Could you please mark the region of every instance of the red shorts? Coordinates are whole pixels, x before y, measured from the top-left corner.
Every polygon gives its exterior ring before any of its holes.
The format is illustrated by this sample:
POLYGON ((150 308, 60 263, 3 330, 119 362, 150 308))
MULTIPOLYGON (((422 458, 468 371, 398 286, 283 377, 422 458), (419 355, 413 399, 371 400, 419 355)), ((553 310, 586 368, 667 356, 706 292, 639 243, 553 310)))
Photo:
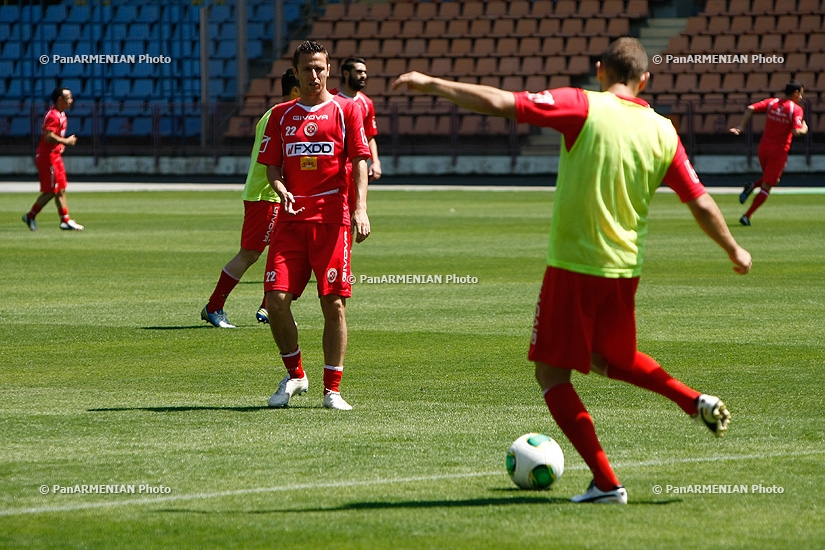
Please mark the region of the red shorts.
POLYGON ((62 156, 58 155, 54 157, 47 155, 38 155, 35 160, 40 183, 40 193, 56 193, 67 188, 67 180, 65 168, 62 156))
POLYGON ((278 211, 280 204, 268 201, 244 201, 244 219, 241 238, 241 248, 248 250, 252 250, 262 253, 270 243, 272 234, 273 234, 278 211))
POLYGON ((787 163, 788 157, 788 152, 781 150, 758 148, 758 157, 763 171, 762 182, 772 186, 777 184, 783 173, 787 163))
POLYGON ((318 296, 335 295, 351 297, 351 239, 350 228, 344 225, 282 220, 276 224, 273 239, 278 245, 269 248, 264 281, 264 291, 279 291, 291 293, 296 298, 300 296, 308 283, 313 272, 317 278, 318 296))
POLYGON ((587 374, 590 370, 590 353, 602 354, 610 363, 627 370, 632 366, 636 349, 635 294, 640 278, 607 278, 577 273, 548 266, 545 274, 537 306, 528 358, 532 361, 545 363, 554 367, 576 370, 587 374))

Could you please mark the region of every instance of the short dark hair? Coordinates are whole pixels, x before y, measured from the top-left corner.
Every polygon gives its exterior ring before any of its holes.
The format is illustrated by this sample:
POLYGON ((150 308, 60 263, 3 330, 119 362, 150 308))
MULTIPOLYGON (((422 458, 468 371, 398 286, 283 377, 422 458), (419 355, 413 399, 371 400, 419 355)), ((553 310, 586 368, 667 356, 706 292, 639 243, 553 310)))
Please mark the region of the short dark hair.
POLYGON ((62 87, 59 87, 55 88, 51 95, 51 99, 53 104, 56 104, 59 98, 63 97, 65 91, 68 91, 68 88, 62 87))
POLYGON ((605 71, 609 82, 627 84, 632 81, 638 81, 644 73, 648 71, 648 56, 643 46, 637 39, 630 37, 620 37, 610 44, 601 57, 601 66, 605 71))
POLYGON ((298 79, 295 75, 292 68, 288 68, 284 73, 281 78, 282 92, 282 96, 286 97, 290 95, 294 87, 300 87, 300 83, 298 79))
POLYGON ((321 53, 325 55, 327 60, 327 65, 329 62, 329 53, 323 45, 315 41, 307 40, 300 44, 295 50, 292 61, 293 67, 297 68, 299 58, 301 54, 312 54, 321 53))
POLYGON ((804 86, 798 81, 794 79, 790 81, 786 84, 784 92, 786 96, 792 95, 798 91, 804 91, 804 86))
POLYGON ((352 70, 356 64, 362 64, 366 65, 366 61, 362 58, 358 57, 348 57, 342 62, 341 67, 341 72, 343 77, 343 71, 352 71, 352 70))

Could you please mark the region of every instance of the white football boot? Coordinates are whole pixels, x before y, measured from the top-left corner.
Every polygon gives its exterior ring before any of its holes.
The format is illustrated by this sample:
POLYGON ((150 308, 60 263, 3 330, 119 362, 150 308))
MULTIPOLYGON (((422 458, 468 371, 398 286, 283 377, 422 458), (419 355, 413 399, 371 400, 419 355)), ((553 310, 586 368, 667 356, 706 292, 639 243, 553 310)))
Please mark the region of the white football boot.
POLYGON ((290 398, 294 395, 299 395, 308 391, 308 380, 306 376, 299 378, 290 378, 288 374, 279 384, 278 390, 269 398, 268 405, 271 408, 282 408, 288 406, 290 398))
POLYGON ((718 397, 702 394, 697 399, 698 412, 692 416, 699 424, 704 425, 717 437, 722 437, 727 429, 731 419, 731 415, 724 404, 718 397))

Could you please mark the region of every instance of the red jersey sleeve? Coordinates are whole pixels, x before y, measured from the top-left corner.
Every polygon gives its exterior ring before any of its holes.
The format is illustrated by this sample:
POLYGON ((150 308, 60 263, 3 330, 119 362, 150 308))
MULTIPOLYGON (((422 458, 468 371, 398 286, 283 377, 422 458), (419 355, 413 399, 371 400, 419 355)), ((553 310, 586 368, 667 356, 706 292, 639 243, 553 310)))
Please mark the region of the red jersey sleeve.
POLYGON ((266 125, 261 141, 257 162, 264 165, 283 166, 283 152, 281 130, 281 120, 283 116, 283 109, 274 108, 266 125))
POLYGON ((775 98, 767 98, 763 100, 750 105, 754 110, 755 112, 760 113, 765 112, 771 104, 778 100, 775 98))
POLYGON ((680 139, 672 162, 662 182, 675 191, 683 203, 690 202, 707 192, 691 164, 680 139))
POLYGON ((374 103, 370 98, 365 96, 365 103, 367 107, 367 114, 364 120, 364 128, 368 139, 372 139, 378 135, 374 103))
POLYGON ((363 110, 353 101, 346 101, 344 114, 346 127, 346 151, 348 160, 352 160, 359 157, 371 157, 371 152, 369 148, 367 135, 365 131, 364 124, 363 110))
POLYGON ((518 123, 528 123, 535 126, 552 128, 558 131, 564 136, 565 146, 569 150, 575 142, 583 127, 588 115, 588 101, 586 95, 582 89, 566 87, 546 91, 538 93, 522 92, 515 92, 516 110, 516 119, 518 123))
POLYGON ((793 104, 792 121, 792 127, 794 130, 798 130, 802 129, 803 125, 804 115, 804 111, 802 107, 795 104, 793 104))
POLYGON ((61 121, 60 117, 58 113, 55 109, 50 109, 44 117, 42 124, 42 131, 45 136, 46 131, 51 131, 60 137, 61 133, 61 121))

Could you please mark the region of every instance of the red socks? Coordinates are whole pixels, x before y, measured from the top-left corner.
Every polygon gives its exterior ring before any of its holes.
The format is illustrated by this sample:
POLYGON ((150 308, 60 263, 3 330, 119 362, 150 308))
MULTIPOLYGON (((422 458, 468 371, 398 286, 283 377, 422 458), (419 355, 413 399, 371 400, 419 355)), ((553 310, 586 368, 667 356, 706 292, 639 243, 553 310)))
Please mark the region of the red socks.
POLYGON ((62 223, 63 222, 68 222, 70 219, 68 208, 64 207, 59 210, 59 215, 62 223))
POLYGON ((339 388, 343 373, 343 366, 335 366, 325 365, 323 378, 324 384, 324 394, 332 392, 340 392, 339 388))
POLYGON ((662 395, 675 403, 687 414, 693 414, 697 412, 696 400, 701 394, 671 376, 651 357, 637 350, 631 370, 624 370, 612 364, 608 365, 607 376, 612 379, 623 381, 662 395))
POLYGON ((35 203, 27 214, 28 219, 33 219, 35 218, 37 214, 39 214, 42 209, 42 207, 35 203))
POLYGON ((756 197, 754 198, 750 208, 748 210, 745 215, 750 218, 755 211, 767 200, 769 196, 769 192, 764 189, 760 189, 756 197))
POLYGON ((215 289, 210 297, 207 307, 207 311, 211 313, 223 309, 227 298, 239 281, 227 273, 224 268, 222 271, 215 289))
POLYGON ((281 354, 282 360, 286 368, 290 378, 303 378, 305 374, 302 367, 302 360, 300 347, 293 352, 288 354, 281 354))
POLYGON ((589 467, 593 474, 596 486, 603 491, 609 491, 620 484, 598 440, 592 418, 588 413, 571 383, 567 383, 554 386, 545 392, 544 398, 550 412, 557 424, 570 441, 589 467))

